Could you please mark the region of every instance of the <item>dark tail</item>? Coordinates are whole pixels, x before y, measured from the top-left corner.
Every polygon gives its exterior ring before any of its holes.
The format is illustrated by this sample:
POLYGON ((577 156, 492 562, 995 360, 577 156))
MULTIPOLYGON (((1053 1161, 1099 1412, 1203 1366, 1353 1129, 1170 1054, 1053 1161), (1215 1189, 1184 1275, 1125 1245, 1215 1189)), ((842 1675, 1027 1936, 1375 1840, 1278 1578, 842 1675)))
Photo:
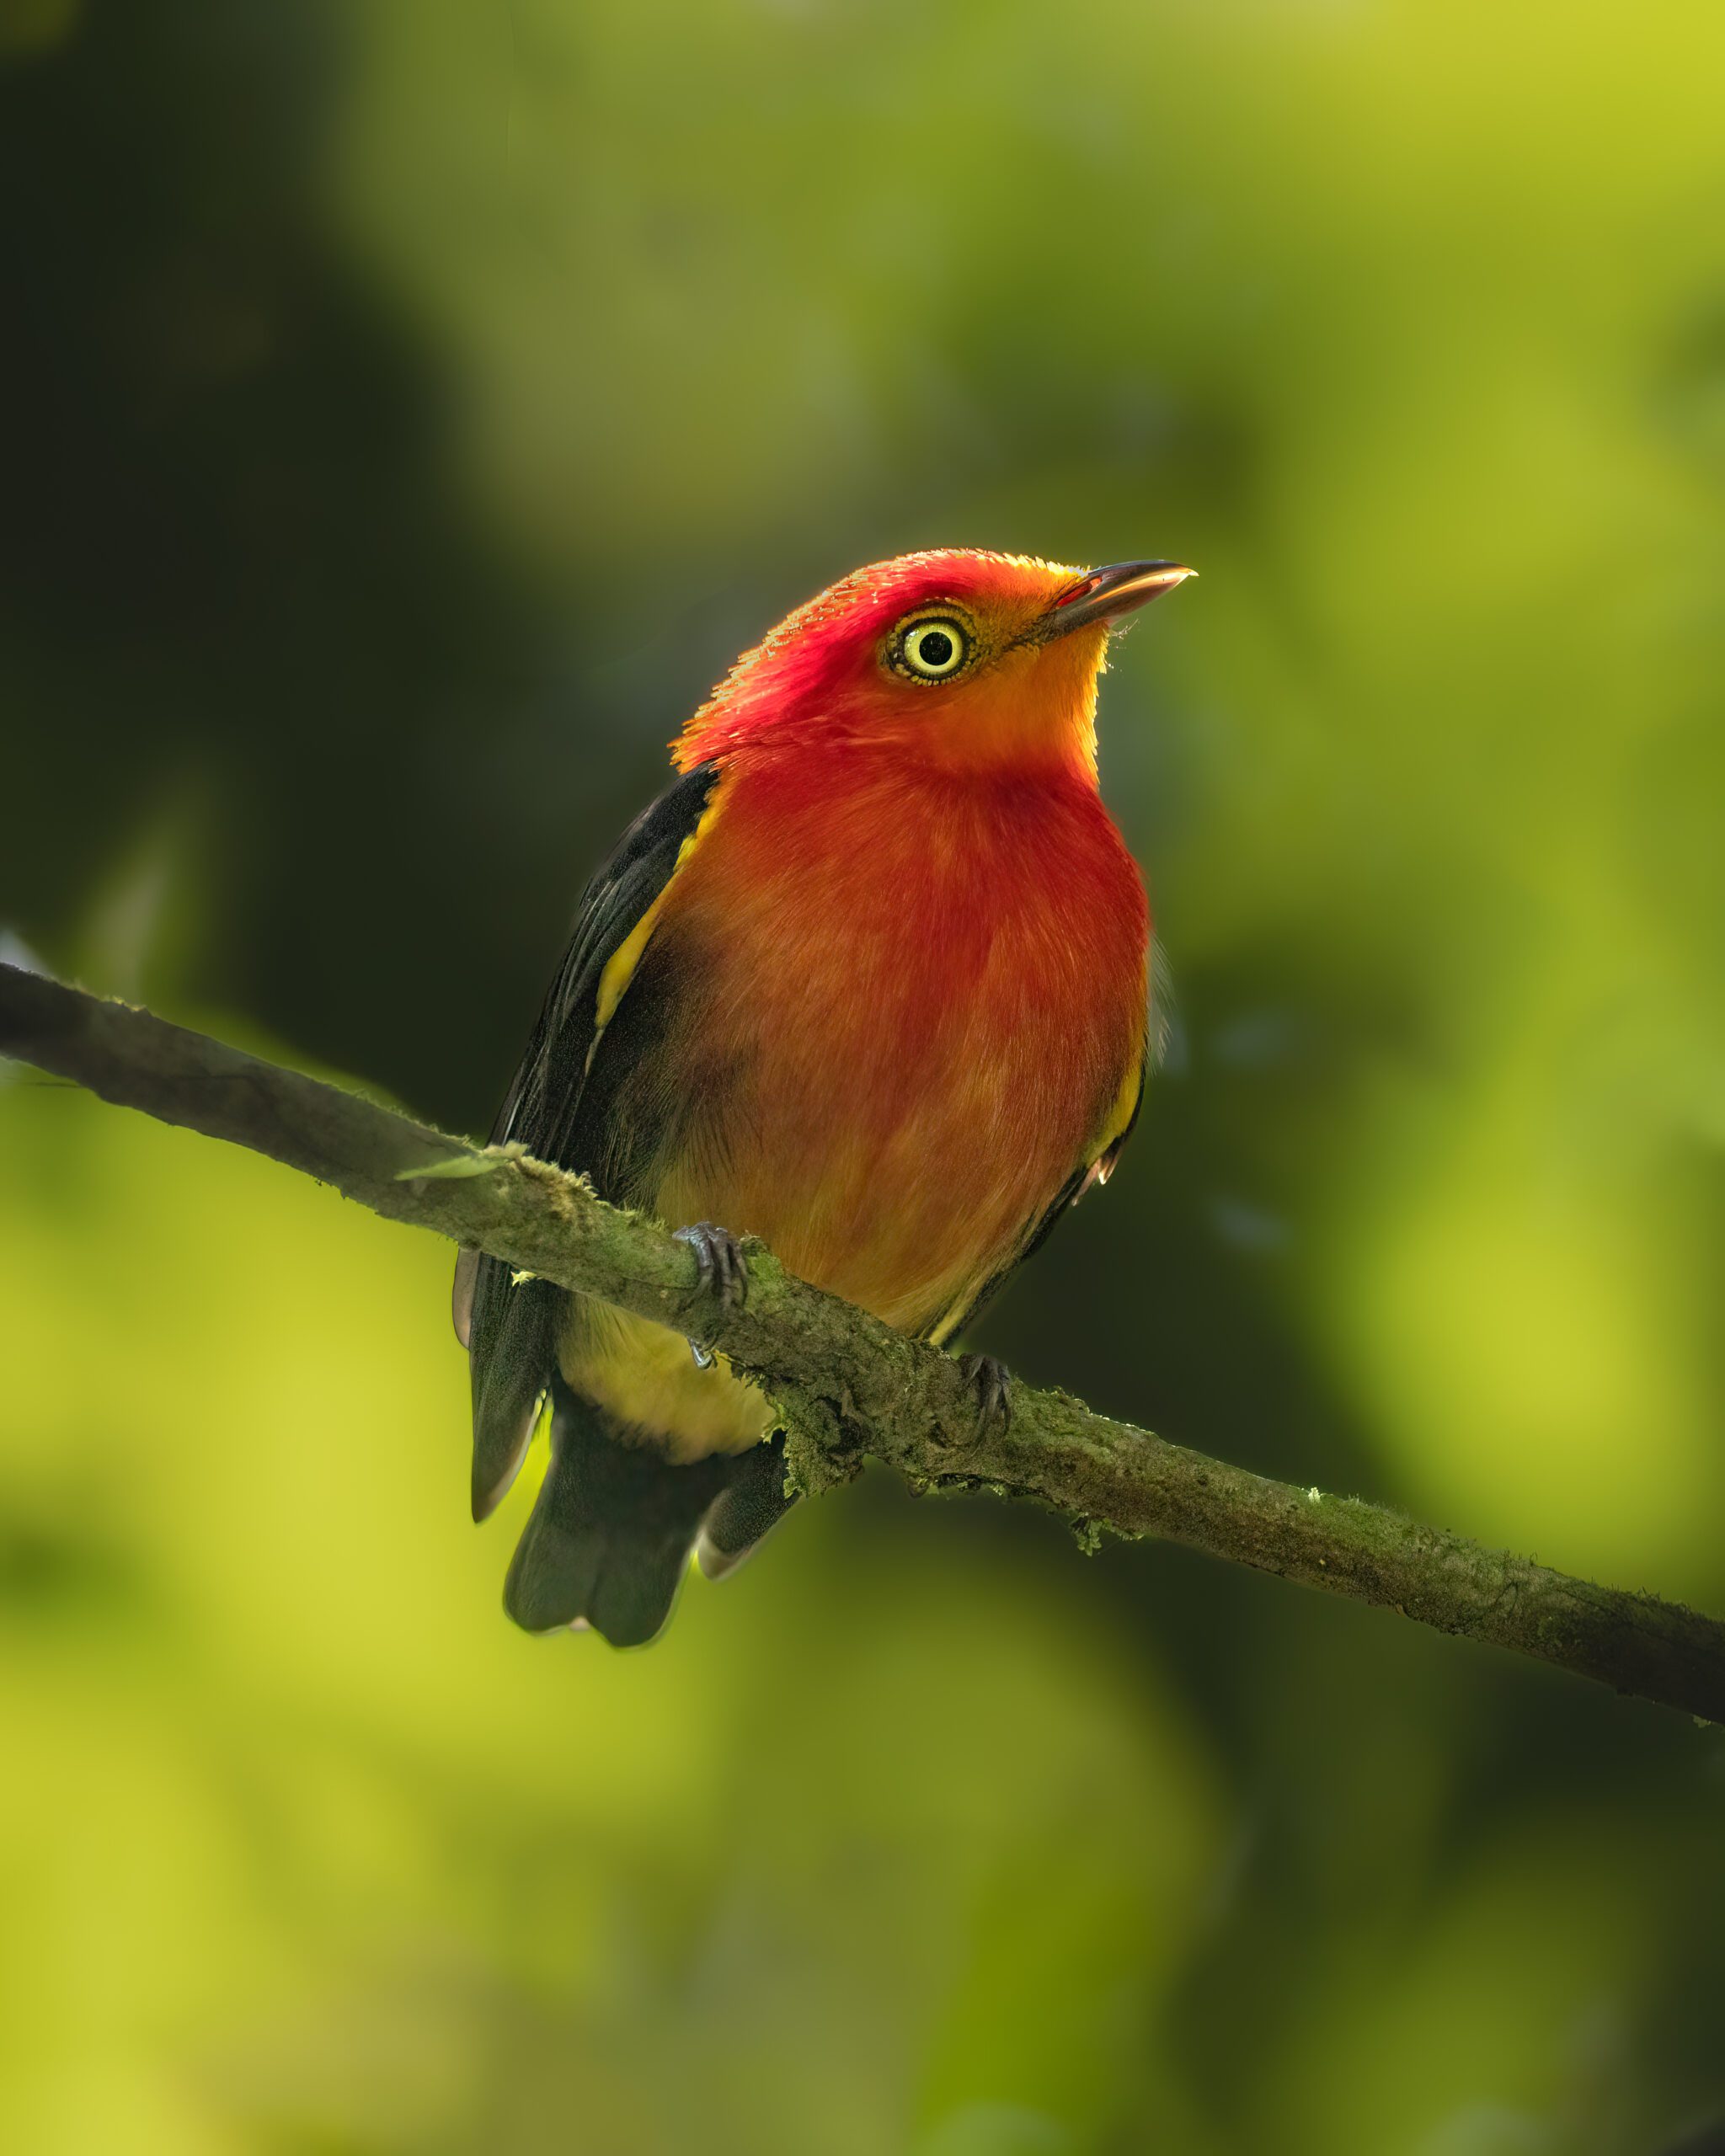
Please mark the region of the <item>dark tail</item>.
POLYGON ((581 1398, 558 1376, 552 1380, 551 1462, 506 1581, 505 1606, 514 1621, 536 1634, 585 1622, 617 1647, 644 1645, 662 1629, 671 1612, 697 1537, 702 1540, 703 1567, 712 1575, 729 1569, 785 1511, 782 1446, 777 1440, 738 1455, 717 1455, 684 1465, 668 1462, 647 1438, 634 1438, 601 1408, 581 1398))

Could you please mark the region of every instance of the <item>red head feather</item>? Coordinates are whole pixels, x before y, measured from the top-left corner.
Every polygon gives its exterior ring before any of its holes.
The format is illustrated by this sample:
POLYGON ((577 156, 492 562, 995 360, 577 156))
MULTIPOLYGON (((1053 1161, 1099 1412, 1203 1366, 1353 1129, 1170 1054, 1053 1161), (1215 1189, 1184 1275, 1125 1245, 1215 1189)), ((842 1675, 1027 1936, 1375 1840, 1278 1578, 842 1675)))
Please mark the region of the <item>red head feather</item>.
POLYGON ((1094 774, 1096 682, 1106 662, 1108 618, 1099 616, 1056 636, 1040 632, 1064 597, 1086 590, 1086 572, 1030 558, 962 549, 916 553, 859 568, 798 608, 740 660, 687 724, 674 749, 681 769, 748 751, 835 746, 844 739, 897 744, 916 762, 949 768, 1067 766, 1094 774), (901 663, 904 634, 932 616, 959 625, 968 645, 964 665, 948 680, 921 679, 901 663))
POLYGON ((919 1326, 964 1306, 1071 1177, 1110 1158, 1130 1118, 1143 1062, 1149 923, 1141 879, 1096 789, 1094 707, 1113 621, 1187 574, 1172 563, 1138 563, 1091 572, 1000 553, 953 551, 913 555, 859 569, 804 605, 739 661, 675 744, 680 768, 718 763, 721 778, 666 899, 660 935, 701 983, 701 1011, 664 1057, 705 1104, 734 1085, 747 1100, 734 1113, 708 1106, 714 1126, 655 1197, 664 1217, 738 1221, 766 1237, 786 1264, 899 1324, 919 1326), (739 1139, 740 1130, 772 1133, 771 1147, 739 1139))

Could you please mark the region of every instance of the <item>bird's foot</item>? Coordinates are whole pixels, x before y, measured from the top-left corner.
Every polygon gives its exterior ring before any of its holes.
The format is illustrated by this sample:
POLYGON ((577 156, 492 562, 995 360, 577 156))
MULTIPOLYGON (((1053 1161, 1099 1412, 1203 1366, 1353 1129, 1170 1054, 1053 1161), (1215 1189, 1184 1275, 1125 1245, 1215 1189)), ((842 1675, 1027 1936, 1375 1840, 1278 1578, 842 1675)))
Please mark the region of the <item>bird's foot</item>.
POLYGON ((976 1396, 977 1410, 975 1439, 1004 1433, 1012 1423, 1012 1413, 1011 1373, 1004 1364, 992 1356, 971 1353, 958 1358, 959 1369, 976 1396))
POLYGON ((748 1270, 740 1240, 724 1228, 704 1221, 676 1230, 676 1239, 688 1245, 695 1255, 697 1273, 697 1290, 711 1294, 725 1310, 739 1310, 745 1305, 748 1294, 748 1270))

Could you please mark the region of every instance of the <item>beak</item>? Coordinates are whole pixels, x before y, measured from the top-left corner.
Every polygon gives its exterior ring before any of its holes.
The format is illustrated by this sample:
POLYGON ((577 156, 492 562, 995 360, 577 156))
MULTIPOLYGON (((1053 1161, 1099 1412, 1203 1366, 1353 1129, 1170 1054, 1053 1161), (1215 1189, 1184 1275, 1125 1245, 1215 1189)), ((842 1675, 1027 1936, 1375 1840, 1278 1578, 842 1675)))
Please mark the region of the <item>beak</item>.
POLYGON ((1123 617, 1197 574, 1185 566, 1166 561, 1140 561, 1114 564, 1091 571, 1066 590, 1030 632, 1033 640, 1046 643, 1077 629, 1101 622, 1112 628, 1123 617))

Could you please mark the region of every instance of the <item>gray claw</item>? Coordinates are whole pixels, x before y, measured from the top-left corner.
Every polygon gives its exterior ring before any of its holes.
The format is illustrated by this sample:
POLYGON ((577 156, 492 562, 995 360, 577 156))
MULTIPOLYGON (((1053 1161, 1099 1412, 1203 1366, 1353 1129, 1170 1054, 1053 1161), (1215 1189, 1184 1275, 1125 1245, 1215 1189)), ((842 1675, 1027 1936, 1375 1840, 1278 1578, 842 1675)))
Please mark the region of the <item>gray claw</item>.
POLYGON ((724 1228, 704 1221, 676 1230, 676 1239, 689 1245, 696 1257, 698 1289, 712 1294, 724 1310, 741 1309, 747 1302, 749 1279, 746 1262, 739 1240, 724 1228))
POLYGON ((990 1355, 969 1353, 959 1358, 959 1369, 976 1395, 978 1411, 975 1434, 979 1440, 986 1435, 1003 1433, 1012 1425, 1012 1412, 1010 1372, 1002 1362, 990 1355))

